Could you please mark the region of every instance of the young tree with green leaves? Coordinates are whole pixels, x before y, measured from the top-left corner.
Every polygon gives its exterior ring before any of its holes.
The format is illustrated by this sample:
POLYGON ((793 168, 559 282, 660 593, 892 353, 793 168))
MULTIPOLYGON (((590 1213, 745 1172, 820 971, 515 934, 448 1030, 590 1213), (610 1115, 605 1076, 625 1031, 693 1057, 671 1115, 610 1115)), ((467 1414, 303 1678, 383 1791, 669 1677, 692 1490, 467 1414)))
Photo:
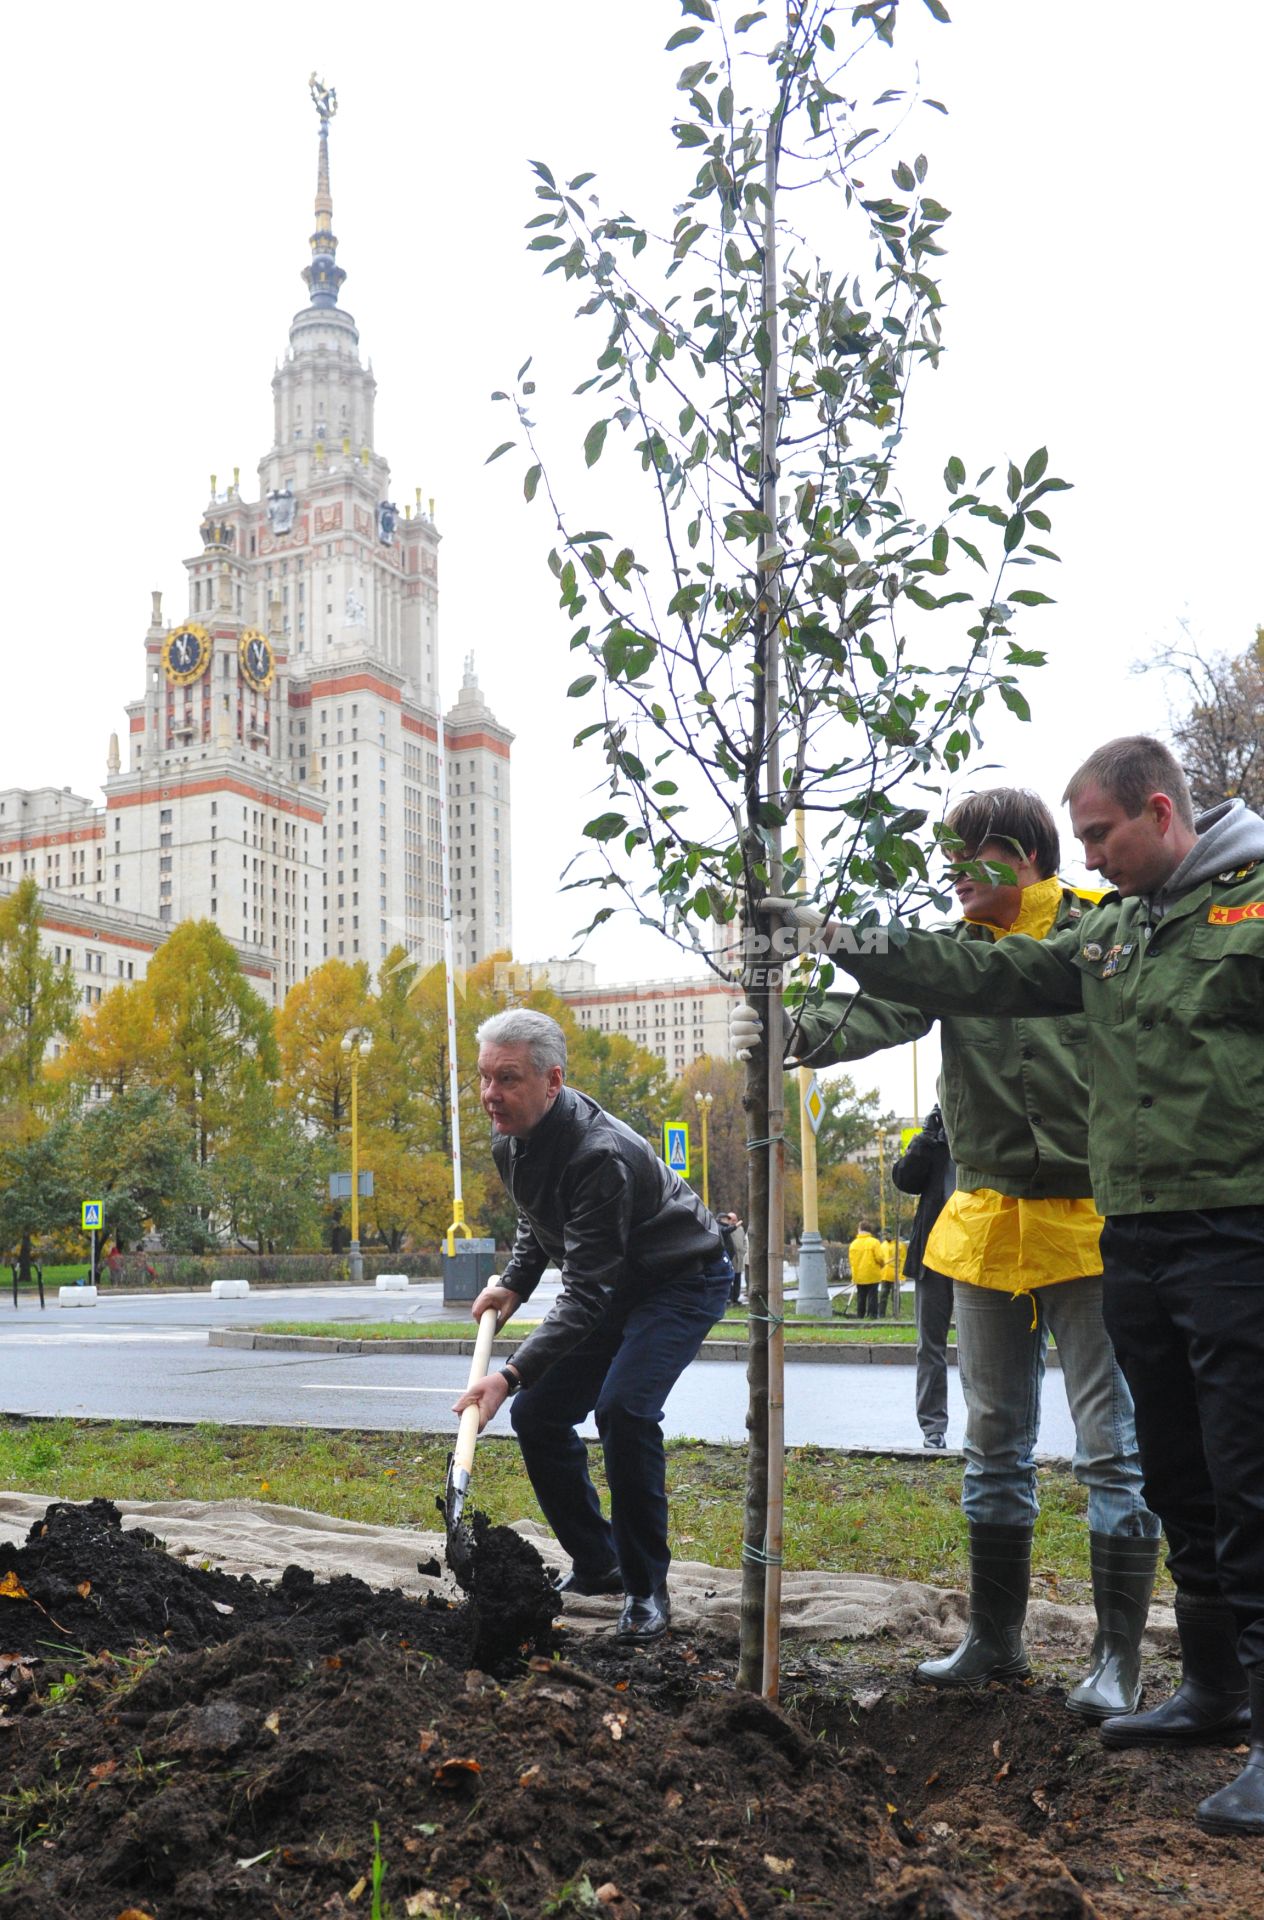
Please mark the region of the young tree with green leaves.
MULTIPOLYGON (((818 0, 736 14, 712 0, 682 0, 683 23, 667 46, 684 57, 673 138, 693 170, 669 219, 658 224, 601 205, 588 172, 565 178, 538 161, 532 248, 582 296, 579 312, 601 328, 593 371, 580 387, 599 402, 583 443, 589 469, 614 449, 644 477, 645 498, 631 508, 611 490, 572 513, 558 464, 542 444, 529 362, 504 400, 515 416, 527 453, 524 493, 546 499, 558 530, 550 558, 578 667, 569 693, 596 710, 576 736, 604 752, 608 798, 584 830, 595 857, 576 882, 602 889, 595 925, 621 900, 642 920, 701 947, 700 922, 740 915, 758 933, 762 898, 790 893, 802 876, 782 837, 795 809, 805 810, 822 862, 810 888, 830 917, 855 926, 927 887, 922 828, 942 811, 944 782, 981 742, 982 715, 993 697, 1025 716, 1016 672, 1041 660, 1013 639, 1013 610, 1046 600, 1025 570, 1055 557, 1044 544, 1053 479, 1044 450, 969 477, 962 457, 947 459, 942 499, 916 510, 904 498, 900 466, 911 380, 940 357, 942 298, 936 276, 949 211, 929 191, 929 163, 911 136, 915 98, 887 75, 899 0, 840 7, 818 0)), ((751 1399, 741 1679, 776 1693, 781 1511, 780 1259, 784 1157, 781 970, 750 953, 746 985, 776 1043, 751 1057, 746 1089, 751 1155, 751 1399)))

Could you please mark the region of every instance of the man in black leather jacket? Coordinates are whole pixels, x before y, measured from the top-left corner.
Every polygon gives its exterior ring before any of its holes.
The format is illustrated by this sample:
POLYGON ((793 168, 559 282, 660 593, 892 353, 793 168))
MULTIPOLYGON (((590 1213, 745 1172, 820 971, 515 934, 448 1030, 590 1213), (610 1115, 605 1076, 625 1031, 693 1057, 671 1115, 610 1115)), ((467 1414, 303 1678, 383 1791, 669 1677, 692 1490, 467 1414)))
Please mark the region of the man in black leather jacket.
POLYGON ((661 1421, 665 1399, 727 1303, 733 1273, 717 1223, 706 1207, 630 1128, 565 1083, 566 1043, 562 1028, 546 1014, 517 1009, 491 1018, 478 1029, 481 1101, 493 1124, 493 1158, 519 1214, 517 1231, 506 1271, 472 1305, 475 1318, 494 1305, 503 1324, 531 1294, 548 1264, 561 1269, 562 1291, 551 1312, 505 1365, 461 1396, 456 1411, 477 1401, 482 1426, 514 1394, 511 1416, 533 1488, 551 1527, 573 1562, 562 1592, 626 1594, 617 1637, 633 1644, 655 1639, 669 1625, 667 1507, 661 1421), (610 1491, 610 1521, 603 1518, 576 1427, 594 1412, 610 1491))

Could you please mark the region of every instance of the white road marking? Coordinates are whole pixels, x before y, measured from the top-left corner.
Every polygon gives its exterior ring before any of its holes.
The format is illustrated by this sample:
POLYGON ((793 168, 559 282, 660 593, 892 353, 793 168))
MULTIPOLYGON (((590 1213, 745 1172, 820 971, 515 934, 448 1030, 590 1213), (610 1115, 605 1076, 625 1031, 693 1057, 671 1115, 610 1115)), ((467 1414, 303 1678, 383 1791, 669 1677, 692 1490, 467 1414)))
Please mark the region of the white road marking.
MULTIPOLYGON (((464 1391, 453 1386, 399 1386, 363 1384, 347 1385, 336 1383, 300 1383, 300 1390, 351 1393, 428 1393, 449 1394, 455 1391, 464 1391)), ((456 1358, 461 1356, 444 1356, 456 1358)))
POLYGON ((165 1343, 205 1344, 205 1330, 186 1330, 172 1331, 127 1329, 107 1331, 67 1330, 63 1332, 42 1334, 16 1332, 6 1335, 0 1330, 0 1342, 6 1348, 13 1346, 34 1346, 89 1345, 130 1342, 134 1344, 165 1343))

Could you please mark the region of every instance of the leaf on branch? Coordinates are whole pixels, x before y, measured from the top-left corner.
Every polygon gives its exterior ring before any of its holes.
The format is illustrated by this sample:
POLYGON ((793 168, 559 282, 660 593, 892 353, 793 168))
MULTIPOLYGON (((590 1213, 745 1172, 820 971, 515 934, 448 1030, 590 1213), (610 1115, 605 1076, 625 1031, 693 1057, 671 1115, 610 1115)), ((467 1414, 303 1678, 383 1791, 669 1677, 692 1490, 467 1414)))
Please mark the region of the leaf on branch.
POLYGON ((762 10, 745 13, 737 18, 734 25, 734 33, 742 33, 747 31, 753 26, 764 19, 767 14, 762 10))
POLYGON ((628 823, 624 815, 610 812, 598 816, 584 827, 583 834, 600 842, 608 841, 627 829, 628 823))
POLYGON ((536 464, 530 468, 524 478, 524 496, 529 503, 535 496, 541 476, 542 470, 540 465, 536 464))
POLYGON ((944 471, 945 482, 950 492, 956 493, 964 483, 966 475, 966 469, 960 458, 954 455, 948 461, 944 471))
POLYGON ((702 128, 691 123, 674 123, 673 130, 681 147, 690 148, 707 145, 708 136, 702 128))
POLYGON ((1035 486, 1045 473, 1048 462, 1047 449, 1042 447, 1030 456, 1023 470, 1023 486, 1029 488, 1035 486))
POLYGON ((1022 605, 1031 607, 1047 604, 1055 604, 1051 596, 1035 590, 1027 589, 1015 589, 1010 592, 1009 598, 1022 605))
POLYGON ((714 12, 709 0, 681 0, 682 14, 691 15, 705 21, 714 21, 714 12))
POLYGON ((702 35, 702 27, 693 26, 681 28, 674 32, 665 45, 665 51, 670 52, 675 50, 684 45, 697 41, 702 35))
POLYGON ((1005 704, 1020 720, 1030 721, 1031 716, 1029 704, 1023 695, 1016 687, 1003 682, 999 686, 999 691, 1005 704))
MULTIPOLYGON (((944 24, 951 24, 951 18, 942 0, 924 0, 924 3, 934 19, 944 24)), ((938 102, 928 102, 932 105, 938 105, 938 102)))
POLYGON ((1026 523, 1024 513, 1018 512, 1011 516, 1005 525, 1004 542, 1004 549, 1007 554, 1012 553, 1020 545, 1024 535, 1026 523))
POLYGON ((509 441, 501 444, 487 458, 484 464, 490 464, 499 458, 505 453, 513 448, 517 444, 513 441, 509 441))
POLYGON ((585 463, 590 469, 599 460, 604 446, 609 423, 608 419, 601 419, 593 423, 585 437, 584 446, 585 463))
POLYGON ((555 188, 556 184, 554 176, 548 166, 541 162, 529 160, 529 164, 537 174, 541 178, 551 187, 555 188))
POLYGON ((587 694, 596 683, 596 675, 588 674, 578 678, 568 687, 567 692, 568 697, 578 698, 587 694))

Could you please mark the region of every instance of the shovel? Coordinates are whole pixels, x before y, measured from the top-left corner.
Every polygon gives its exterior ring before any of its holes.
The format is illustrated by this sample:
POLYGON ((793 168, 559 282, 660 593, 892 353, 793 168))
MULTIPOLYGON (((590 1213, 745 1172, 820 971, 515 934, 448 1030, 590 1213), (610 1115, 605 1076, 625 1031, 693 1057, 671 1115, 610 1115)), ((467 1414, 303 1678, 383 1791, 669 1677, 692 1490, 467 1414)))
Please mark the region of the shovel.
MULTIPOLYGON (((455 1447, 448 1460, 444 1497, 441 1504, 445 1519, 447 1538, 446 1558, 460 1586, 467 1588, 473 1568, 475 1542, 472 1530, 461 1521, 470 1480, 479 1425, 479 1408, 473 1404, 461 1414, 455 1447)), ((497 1330, 498 1314, 496 1307, 488 1307, 481 1316, 467 1383, 467 1390, 477 1384, 487 1373, 492 1342, 497 1330)))

